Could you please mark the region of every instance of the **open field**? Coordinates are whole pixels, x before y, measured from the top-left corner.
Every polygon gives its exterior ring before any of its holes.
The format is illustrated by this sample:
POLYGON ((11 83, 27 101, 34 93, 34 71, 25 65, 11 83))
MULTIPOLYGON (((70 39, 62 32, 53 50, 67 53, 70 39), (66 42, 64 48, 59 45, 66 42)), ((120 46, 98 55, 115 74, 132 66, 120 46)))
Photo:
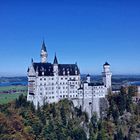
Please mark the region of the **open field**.
POLYGON ((19 85, 18 86, 14 86, 10 85, 12 86, 4 86, 0 87, 0 93, 5 92, 6 92, 10 91, 8 92, 12 91, 10 92, 14 91, 18 92, 19 91, 24 91, 25 90, 26 91, 27 90, 27 86, 23 86, 19 85))
POLYGON ((19 97, 19 95, 23 94, 26 95, 27 95, 27 86, 7 86, 5 87, 0 87, 0 104, 5 104, 14 100, 19 97))
POLYGON ((10 102, 14 100, 19 97, 19 95, 23 94, 26 95, 28 94, 26 93, 16 93, 12 94, 0 94, 0 104, 5 104, 10 102))

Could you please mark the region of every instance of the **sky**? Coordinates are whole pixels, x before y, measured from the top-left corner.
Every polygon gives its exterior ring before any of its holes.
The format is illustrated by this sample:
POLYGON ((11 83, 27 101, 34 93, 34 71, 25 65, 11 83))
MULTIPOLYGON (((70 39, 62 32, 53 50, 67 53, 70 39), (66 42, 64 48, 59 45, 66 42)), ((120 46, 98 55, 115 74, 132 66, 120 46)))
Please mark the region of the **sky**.
POLYGON ((101 74, 103 65, 106 61, 110 63, 113 74, 140 74, 140 4, 140 0, 11 0, 0 0, 0 76, 18 76, 27 75, 27 70, 31 63, 31 58, 33 58, 35 62, 40 62, 40 51, 43 39, 45 41, 48 53, 48 62, 53 62, 55 53, 57 54, 58 62, 61 63, 77 63, 80 69, 81 73, 86 74, 86 73, 93 74, 101 74))

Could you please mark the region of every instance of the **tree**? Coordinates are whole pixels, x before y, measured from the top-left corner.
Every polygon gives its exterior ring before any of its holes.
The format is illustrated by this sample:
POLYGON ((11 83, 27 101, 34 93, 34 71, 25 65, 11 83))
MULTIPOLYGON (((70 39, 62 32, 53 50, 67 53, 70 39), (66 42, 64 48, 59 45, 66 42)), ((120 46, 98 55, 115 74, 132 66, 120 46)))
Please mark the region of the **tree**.
POLYGON ((15 100, 16 104, 15 102, 15 107, 18 108, 22 106, 25 107, 27 107, 29 104, 27 101, 26 95, 25 97, 22 93, 17 100, 16 98, 16 102, 15 100))
POLYGON ((72 136, 73 140, 87 140, 86 134, 82 128, 75 128, 73 131, 73 135, 72 136))
POLYGON ((53 104, 51 112, 54 118, 56 117, 56 112, 55 105, 53 104))
POLYGON ((35 114, 35 107, 32 101, 30 104, 30 108, 33 114, 34 112, 35 114))
POLYGON ((117 133, 117 138, 116 136, 117 140, 123 140, 123 134, 121 129, 119 129, 119 131, 117 133))
POLYGON ((60 109, 60 112, 62 123, 64 126, 68 123, 67 122, 65 112, 63 104, 60 109))
POLYGON ((43 130, 43 136, 44 136, 46 140, 51 140, 56 139, 56 134, 54 130, 54 126, 52 121, 49 121, 48 125, 45 125, 45 126, 43 130))
POLYGON ((97 114, 95 112, 91 118, 91 122, 94 132, 95 133, 96 133, 98 126, 97 122, 98 122, 97 118, 97 114))
POLYGON ((42 130, 42 126, 40 122, 41 121, 36 121, 38 122, 34 122, 32 125, 32 126, 34 133, 36 136, 37 138, 39 136, 42 130))

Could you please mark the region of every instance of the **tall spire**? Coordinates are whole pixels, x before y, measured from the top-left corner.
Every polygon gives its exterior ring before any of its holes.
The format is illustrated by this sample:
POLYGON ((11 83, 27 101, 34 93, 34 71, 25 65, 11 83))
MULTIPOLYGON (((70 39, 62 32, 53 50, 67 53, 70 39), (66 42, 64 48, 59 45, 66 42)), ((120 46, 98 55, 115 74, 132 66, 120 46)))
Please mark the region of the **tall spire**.
POLYGON ((41 51, 42 50, 46 52, 47 52, 44 40, 43 39, 42 47, 41 51))
POLYGON ((46 63, 47 62, 47 58, 48 56, 45 44, 44 39, 43 41, 41 51, 40 57, 41 55, 41 61, 42 63, 46 63))
POLYGON ((56 54, 55 52, 55 56, 53 64, 58 64, 58 60, 57 59, 56 54))
POLYGON ((33 62, 33 58, 31 58, 31 62, 33 65, 34 60, 33 62))

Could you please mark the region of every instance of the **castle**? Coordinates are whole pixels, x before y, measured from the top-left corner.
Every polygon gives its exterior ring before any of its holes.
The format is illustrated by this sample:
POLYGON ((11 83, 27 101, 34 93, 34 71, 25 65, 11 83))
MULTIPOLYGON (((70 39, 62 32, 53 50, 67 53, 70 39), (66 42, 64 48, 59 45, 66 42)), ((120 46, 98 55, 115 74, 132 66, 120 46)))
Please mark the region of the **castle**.
POLYGON ((103 78, 103 82, 101 83, 92 83, 91 80, 90 75, 87 75, 86 80, 87 81, 82 81, 80 77, 80 71, 77 65, 78 64, 59 64, 56 54, 55 55, 53 64, 47 61, 48 55, 44 41, 43 42, 40 56, 41 58, 41 62, 37 63, 32 60, 32 64, 31 65, 28 69, 28 92, 27 99, 28 101, 32 101, 37 109, 38 103, 41 107, 45 102, 50 103, 54 103, 66 98, 73 101, 74 105, 74 106, 79 107, 81 106, 82 110, 87 112, 90 118, 92 116, 93 112, 97 112, 98 116, 100 116, 100 109, 99 100, 107 95, 109 90, 111 89, 111 80, 112 74, 110 70, 110 65, 106 62, 103 66, 103 70, 102 74, 103 78))

